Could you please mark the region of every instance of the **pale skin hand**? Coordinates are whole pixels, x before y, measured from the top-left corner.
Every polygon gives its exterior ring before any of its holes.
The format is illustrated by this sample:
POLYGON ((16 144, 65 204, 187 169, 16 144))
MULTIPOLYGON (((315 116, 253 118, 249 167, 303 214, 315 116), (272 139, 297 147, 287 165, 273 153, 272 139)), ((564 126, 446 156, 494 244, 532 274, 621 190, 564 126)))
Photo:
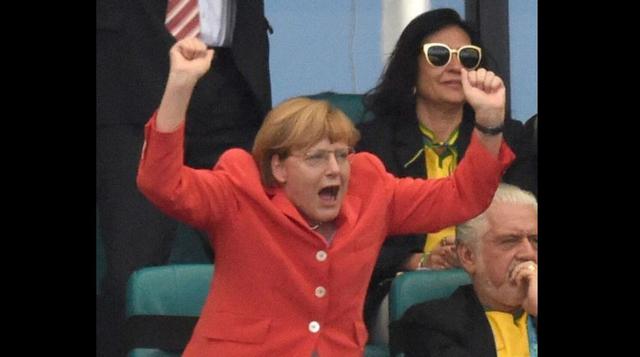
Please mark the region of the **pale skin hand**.
POLYGON ((207 49, 206 44, 199 39, 191 37, 180 40, 170 49, 170 71, 165 91, 158 112, 156 126, 158 131, 163 132, 169 132, 173 131, 184 121, 189 102, 194 88, 198 80, 209 70, 214 53, 213 49, 207 49))
POLYGON ((420 266, 420 261, 422 257, 422 253, 415 253, 410 256, 408 260, 404 265, 404 269, 407 270, 417 270, 420 266))
MULTIPOLYGON (((504 122, 505 114, 506 90, 502 79, 493 72, 482 68, 471 71, 461 68, 461 81, 466 100, 474 109, 476 116, 476 122, 481 125, 487 127, 498 127, 504 122)), ((502 140, 502 134, 492 136, 488 136, 483 134, 477 130, 475 130, 485 147, 496 157, 502 140)))
POLYGON ((492 127, 496 127, 503 123, 505 115, 506 89, 501 78, 491 71, 481 68, 472 71, 468 71, 463 67, 461 70, 461 75, 463 90, 466 100, 474 109, 476 116, 476 121, 483 126, 492 127))
POLYGON ((446 269, 458 267, 460 266, 455 246, 455 237, 450 236, 443 239, 438 247, 432 250, 427 262, 426 267, 433 269, 446 269))
POLYGON ((522 303, 522 307, 529 315, 537 316, 537 289, 538 271, 537 264, 532 261, 527 261, 517 265, 513 270, 511 274, 511 280, 519 286, 524 286, 527 292, 526 296, 522 303))
MULTIPOLYGON (((460 266, 455 248, 455 237, 446 237, 441 242, 440 246, 432 250, 424 267, 437 270, 453 268, 460 266)), ((405 267, 408 270, 415 270, 420 268, 420 261, 422 257, 422 253, 416 253, 411 256, 405 267)))

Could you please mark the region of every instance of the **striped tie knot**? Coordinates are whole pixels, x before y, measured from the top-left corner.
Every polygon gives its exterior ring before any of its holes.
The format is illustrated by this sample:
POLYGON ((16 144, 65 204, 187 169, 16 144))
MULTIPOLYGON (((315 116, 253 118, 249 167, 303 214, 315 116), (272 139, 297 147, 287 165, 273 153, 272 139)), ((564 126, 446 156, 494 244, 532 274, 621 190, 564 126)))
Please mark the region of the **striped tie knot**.
POLYGON ((168 31, 178 40, 188 37, 196 37, 200 32, 200 20, 197 0, 168 0, 167 13, 165 24, 168 31))

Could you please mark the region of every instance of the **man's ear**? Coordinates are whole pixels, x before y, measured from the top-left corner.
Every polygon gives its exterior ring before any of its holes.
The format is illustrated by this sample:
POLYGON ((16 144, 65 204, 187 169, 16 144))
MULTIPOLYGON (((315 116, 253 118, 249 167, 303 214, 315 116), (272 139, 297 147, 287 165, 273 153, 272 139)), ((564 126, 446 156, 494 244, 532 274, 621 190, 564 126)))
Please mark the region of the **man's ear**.
POLYGON ((460 263, 466 272, 467 271, 471 275, 475 273, 477 261, 477 255, 467 244, 463 244, 457 243, 456 246, 456 250, 458 257, 460 263))
POLYGON ((285 184, 287 180, 287 171, 283 160, 280 159, 279 155, 276 154, 271 157, 271 168, 273 176, 280 185, 285 184))

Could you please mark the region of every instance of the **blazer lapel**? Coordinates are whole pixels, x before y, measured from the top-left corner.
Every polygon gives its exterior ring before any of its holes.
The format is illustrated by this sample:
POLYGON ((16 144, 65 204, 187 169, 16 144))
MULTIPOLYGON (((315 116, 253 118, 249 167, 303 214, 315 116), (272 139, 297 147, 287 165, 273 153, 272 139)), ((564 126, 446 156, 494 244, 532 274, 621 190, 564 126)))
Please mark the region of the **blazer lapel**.
POLYGON ((401 121, 394 131, 393 143, 394 155, 398 167, 399 177, 413 177, 422 178, 426 177, 426 168, 425 164, 424 153, 420 153, 416 158, 416 155, 423 147, 422 139, 418 129, 417 120, 411 121, 401 121))
MULTIPOLYGON (((337 231, 331 244, 332 246, 336 246, 338 244, 343 244, 342 242, 345 238, 340 237, 344 237, 348 238, 356 224, 359 214, 361 206, 361 199, 356 196, 346 194, 341 208, 336 220, 337 231)), ((344 244, 349 244, 352 239, 349 239, 349 241, 345 241, 344 244)))
POLYGON ((288 198, 285 193, 281 188, 273 189, 273 196, 271 200, 276 207, 286 216, 296 223, 303 227, 308 227, 308 224, 297 209, 293 204, 288 198))
MULTIPOLYGON (((401 177, 405 177, 426 178, 426 166, 423 152, 416 159, 415 156, 423 147, 422 138, 418 128, 417 117, 414 121, 403 121, 398 124, 394 131, 394 144, 392 145, 395 149, 394 155, 396 159, 401 177)), ((463 111, 463 118, 460 125, 459 136, 456 145, 459 154, 458 163, 462 159, 469 144, 475 120, 473 109, 469 105, 465 104, 463 111)))
POLYGON ((473 129, 474 128, 475 118, 473 110, 469 105, 465 104, 463 111, 463 118, 459 127, 459 135, 457 141, 455 145, 457 150, 459 154, 458 161, 458 165, 463 158, 467 148, 469 146, 473 129))

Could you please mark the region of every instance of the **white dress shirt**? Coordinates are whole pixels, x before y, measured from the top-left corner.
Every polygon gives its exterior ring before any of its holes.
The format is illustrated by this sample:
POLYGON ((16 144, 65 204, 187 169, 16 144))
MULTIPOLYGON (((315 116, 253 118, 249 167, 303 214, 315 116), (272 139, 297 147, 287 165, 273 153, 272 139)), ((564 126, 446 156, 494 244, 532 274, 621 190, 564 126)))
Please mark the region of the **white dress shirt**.
POLYGON ((215 47, 230 47, 233 40, 233 33, 235 25, 236 11, 236 0, 198 0, 200 20, 200 37, 207 45, 215 47))

